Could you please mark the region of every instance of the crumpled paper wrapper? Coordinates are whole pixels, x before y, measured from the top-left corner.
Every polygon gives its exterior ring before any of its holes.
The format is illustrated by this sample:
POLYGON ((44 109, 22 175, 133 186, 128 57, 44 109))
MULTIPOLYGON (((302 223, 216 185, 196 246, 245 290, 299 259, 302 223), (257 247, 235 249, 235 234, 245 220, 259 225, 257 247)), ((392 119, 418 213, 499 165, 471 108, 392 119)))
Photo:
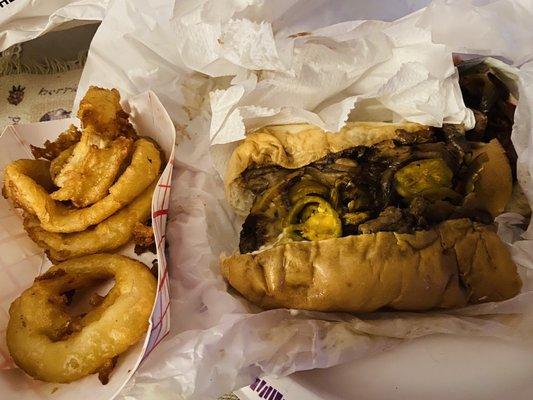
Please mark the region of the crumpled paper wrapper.
MULTIPOLYGON (((5 339, 5 333, 9 319, 9 305, 25 290, 32 285, 34 278, 46 271, 52 265, 40 248, 32 242, 24 230, 20 214, 7 200, 0 196, 0 271, 2 275, 0 282, 0 393, 2 398, 31 400, 38 399, 70 400, 75 397, 88 398, 92 400, 109 400, 114 398, 130 378, 142 360, 146 358, 169 332, 169 293, 165 252, 165 224, 169 206, 170 186, 175 136, 175 131, 168 115, 154 93, 146 92, 133 97, 123 106, 130 113, 132 122, 140 135, 151 137, 158 142, 167 159, 163 161, 164 168, 152 199, 152 223, 158 254, 147 252, 139 256, 134 253, 134 247, 131 243, 119 248, 117 252, 136 259, 151 267, 157 260, 158 272, 158 290, 148 332, 143 339, 120 356, 107 385, 102 385, 95 373, 70 384, 47 383, 35 380, 16 367, 10 356, 5 339)), ((79 120, 73 118, 46 122, 8 126, 0 137, 0 171, 11 161, 23 158, 33 158, 29 145, 41 146, 47 139, 52 141, 71 124, 79 125, 79 120)), ((98 289, 102 295, 110 289, 108 285, 98 289)))
POLYGON ((354 2, 286 1, 152 1, 149 9, 139 0, 117 0, 111 4, 107 15, 93 41, 78 93, 78 99, 90 83, 117 87, 131 96, 150 87, 159 95, 172 116, 179 133, 168 228, 172 313, 170 334, 140 368, 123 394, 123 399, 170 398, 208 399, 250 383, 256 375, 287 375, 295 371, 328 367, 389 349, 404 340, 437 333, 523 340, 533 333, 533 294, 532 287, 533 247, 527 232, 523 240, 513 223, 517 216, 501 216, 501 235, 508 240, 525 283, 522 293, 514 299, 444 312, 410 313, 379 313, 364 315, 314 313, 280 309, 262 312, 229 290, 218 272, 218 255, 236 250, 241 220, 236 217, 224 199, 221 176, 227 156, 246 130, 272 123, 307 121, 335 131, 348 119, 412 120, 438 126, 445 122, 472 124, 472 113, 463 106, 452 61, 452 52, 501 56, 516 68, 520 99, 512 136, 519 156, 519 178, 529 200, 533 200, 531 127, 533 103, 533 64, 532 33, 528 27, 533 15, 533 5, 511 0, 485 1, 482 5, 469 1, 435 1, 426 8, 393 22, 355 21, 359 18, 392 20, 414 9, 411 1, 354 2))
POLYGON ((104 17, 109 0, 47 0, 43 1, 27 0, 5 0, 0 2, 0 52, 15 44, 33 39, 55 29, 65 29, 96 21, 101 21, 104 17))

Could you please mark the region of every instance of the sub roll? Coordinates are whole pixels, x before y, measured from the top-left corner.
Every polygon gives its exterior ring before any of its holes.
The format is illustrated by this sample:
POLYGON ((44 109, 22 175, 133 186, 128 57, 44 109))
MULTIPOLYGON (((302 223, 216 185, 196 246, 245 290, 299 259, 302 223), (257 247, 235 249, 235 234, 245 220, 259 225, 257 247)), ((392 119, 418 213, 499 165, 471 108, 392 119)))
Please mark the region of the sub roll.
POLYGON ((496 139, 486 143, 466 141, 461 125, 446 125, 442 128, 434 128, 413 123, 376 123, 352 122, 336 133, 325 132, 316 127, 304 124, 267 127, 248 135, 233 152, 225 176, 226 198, 236 212, 245 217, 238 252, 220 259, 221 272, 229 284, 248 300, 263 308, 288 308, 323 311, 368 312, 385 309, 418 311, 509 299, 519 293, 522 283, 507 249, 495 232, 494 217, 502 212, 511 198, 512 178, 509 162, 502 147, 496 139))

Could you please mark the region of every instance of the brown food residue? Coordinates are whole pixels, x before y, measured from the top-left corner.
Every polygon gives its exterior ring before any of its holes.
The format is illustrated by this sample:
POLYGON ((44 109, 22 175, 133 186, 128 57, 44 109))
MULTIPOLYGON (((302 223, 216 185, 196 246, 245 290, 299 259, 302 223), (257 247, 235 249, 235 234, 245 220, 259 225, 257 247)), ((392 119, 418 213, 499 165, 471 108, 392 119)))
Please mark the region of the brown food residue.
POLYGON ((298 32, 300 33, 296 33, 288 36, 290 38, 294 38, 306 36, 311 35, 311 32, 298 32))

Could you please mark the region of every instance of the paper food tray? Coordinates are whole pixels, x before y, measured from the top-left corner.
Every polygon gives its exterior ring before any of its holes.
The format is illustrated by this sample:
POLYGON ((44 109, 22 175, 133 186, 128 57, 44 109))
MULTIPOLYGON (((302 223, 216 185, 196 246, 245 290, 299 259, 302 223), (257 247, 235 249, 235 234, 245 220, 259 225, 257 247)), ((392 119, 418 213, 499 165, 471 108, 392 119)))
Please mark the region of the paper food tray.
MULTIPOLYGON (((2 276, 0 283, 0 399, 50 399, 59 400, 77 398, 89 398, 93 400, 107 400, 115 397, 134 373, 138 366, 160 342, 169 331, 169 293, 165 252, 165 230, 170 194, 170 183, 172 175, 172 161, 174 154, 175 130, 170 118, 154 93, 146 92, 130 99, 123 106, 131 115, 130 119, 140 136, 148 136, 157 141, 163 152, 163 171, 153 195, 152 204, 152 223, 158 254, 147 252, 139 256, 135 255, 132 244, 124 246, 116 251, 140 260, 150 267, 153 261, 157 260, 158 270, 158 290, 148 332, 142 340, 120 356, 107 385, 102 385, 95 374, 69 384, 46 383, 34 380, 15 366, 10 357, 5 340, 5 333, 9 317, 8 313, 11 302, 33 283, 34 278, 48 269, 52 265, 41 249, 28 237, 23 228, 20 214, 5 198, 0 198, 0 269, 2 276)), ((29 145, 41 146, 47 139, 52 141, 71 124, 79 125, 77 118, 38 123, 7 126, 0 139, 0 170, 10 162, 22 158, 33 158, 29 145)))

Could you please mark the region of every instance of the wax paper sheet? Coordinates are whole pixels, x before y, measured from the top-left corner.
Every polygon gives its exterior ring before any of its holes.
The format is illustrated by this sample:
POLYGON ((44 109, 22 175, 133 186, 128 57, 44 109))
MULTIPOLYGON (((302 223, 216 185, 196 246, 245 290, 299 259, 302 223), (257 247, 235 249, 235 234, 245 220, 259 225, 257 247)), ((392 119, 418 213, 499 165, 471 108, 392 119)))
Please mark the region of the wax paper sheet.
POLYGON ((87 23, 103 20, 109 0, 0 0, 0 52, 15 44, 33 39, 55 29, 64 29, 87 23))
POLYGON ((528 1, 436 1, 409 16, 401 17, 421 5, 411 1, 279 1, 239 0, 151 2, 117 0, 110 5, 108 13, 94 39, 79 89, 78 99, 89 84, 114 85, 130 96, 151 87, 161 97, 178 130, 173 189, 167 230, 171 295, 171 332, 138 371, 122 396, 127 399, 174 398, 208 399, 252 382, 256 376, 269 374, 286 375, 294 371, 331 366, 391 348, 404 340, 436 333, 479 336, 485 335, 519 341, 531 336, 533 329, 533 298, 531 274, 533 246, 513 224, 517 215, 500 216, 502 238, 515 242, 510 245, 525 283, 522 293, 514 299, 497 304, 487 304, 446 312, 410 313, 378 313, 367 315, 331 314, 282 310, 260 311, 229 290, 218 272, 218 256, 235 250, 241 222, 224 200, 221 176, 228 154, 247 130, 271 123, 308 121, 329 129, 337 129, 348 119, 409 120, 438 125, 447 122, 473 123, 461 99, 451 52, 490 55, 506 59, 518 78, 519 102, 513 136, 519 156, 519 179, 529 199, 533 200, 531 128, 533 93, 532 31, 527 28, 533 16, 533 5, 528 1))
MULTIPOLYGON (((168 115, 154 93, 146 92, 130 98, 124 106, 130 113, 132 122, 140 135, 151 137, 159 143, 166 157, 163 163, 164 169, 154 192, 152 203, 152 224, 157 245, 157 254, 146 252, 139 256, 134 253, 133 244, 123 246, 116 251, 139 260, 151 267, 156 260, 158 267, 158 291, 151 318, 149 330, 145 338, 121 355, 107 385, 102 385, 95 374, 69 384, 55 384, 34 380, 16 367, 10 357, 5 340, 5 333, 9 318, 9 307, 12 301, 33 283, 34 278, 47 270, 52 265, 41 250, 28 236, 24 230, 21 216, 6 199, 0 196, 0 273, 2 277, 0 283, 0 397, 13 400, 52 399, 56 400, 71 399, 77 396, 94 400, 108 400, 114 398, 132 375, 143 358, 147 357, 169 331, 169 295, 165 251, 165 227, 169 201, 170 183, 172 175, 172 165, 169 161, 173 158, 175 131, 168 115)), ((0 167, 1 171, 9 162, 23 158, 33 158, 30 149, 30 144, 41 147, 45 140, 53 140, 71 124, 79 125, 79 121, 75 118, 46 122, 8 126, 0 137, 0 167)))

